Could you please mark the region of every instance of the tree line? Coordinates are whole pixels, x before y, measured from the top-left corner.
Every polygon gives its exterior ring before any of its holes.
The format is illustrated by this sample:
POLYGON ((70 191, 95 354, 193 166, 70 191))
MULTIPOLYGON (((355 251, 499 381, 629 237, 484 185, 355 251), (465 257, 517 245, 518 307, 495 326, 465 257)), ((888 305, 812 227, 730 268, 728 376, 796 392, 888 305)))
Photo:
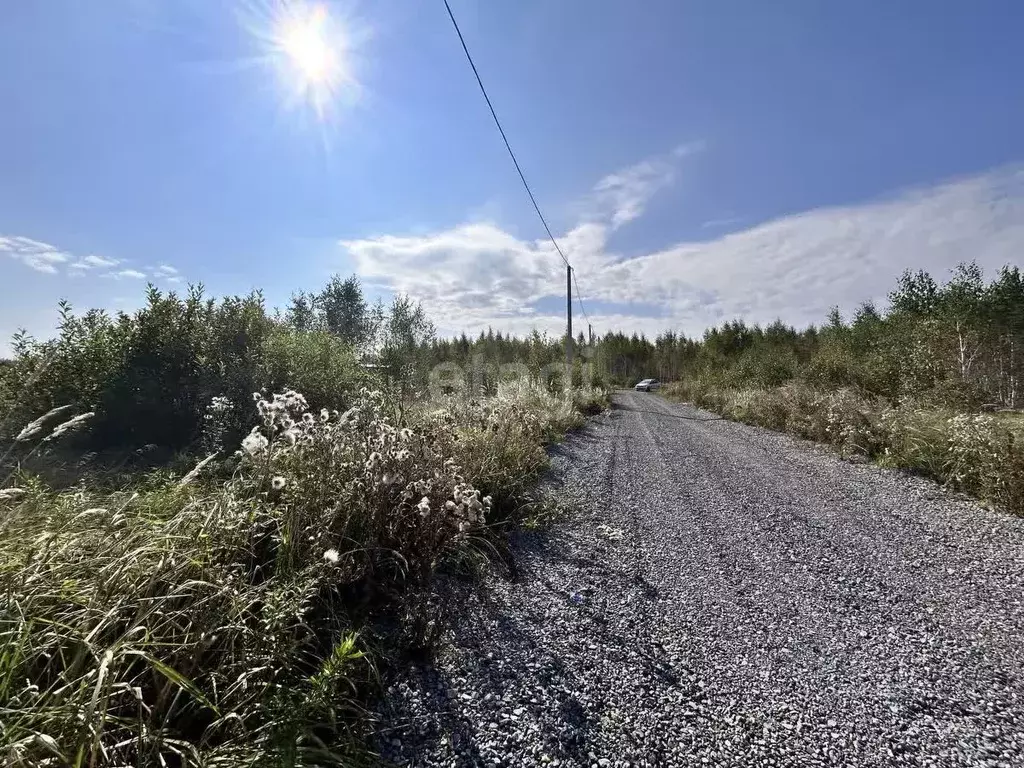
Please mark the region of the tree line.
MULTIPOLYGON (((517 363, 536 375, 564 359, 564 338, 535 332, 521 338, 489 329, 473 337, 440 338, 422 306, 414 298, 398 294, 390 303, 367 301, 358 277, 335 277, 318 291, 294 294, 285 310, 269 311, 260 292, 215 301, 196 285, 181 295, 148 289, 145 306, 133 314, 90 310, 80 315, 63 302, 57 336, 41 342, 21 332, 13 339, 13 357, 0 365, 0 420, 6 431, 54 407, 69 404, 98 412, 96 436, 105 444, 155 444, 179 449, 195 444, 208 421, 206 410, 213 398, 225 398, 241 411, 253 392, 285 387, 300 389, 313 404, 343 404, 363 382, 390 389, 400 401, 423 394, 432 368, 444 362, 471 367, 475 358, 484 361, 484 387, 494 389, 502 363, 517 363)), ((893 402, 911 398, 957 407, 997 406, 1019 408, 1024 400, 1024 279, 1018 266, 1005 266, 988 282, 976 263, 963 263, 941 284, 925 271, 903 273, 883 310, 866 301, 846 319, 835 308, 822 324, 799 330, 780 321, 764 326, 734 320, 708 330, 698 340, 670 330, 653 337, 611 331, 586 344, 582 333, 576 339, 574 382, 582 382, 585 364, 596 384, 628 386, 649 375, 664 380, 697 379, 719 388, 770 388, 798 379, 824 391, 850 387, 893 402)), ((240 418, 236 431, 248 426, 240 418)))
MULTIPOLYGON (((988 282, 976 263, 962 263, 941 283, 925 271, 905 271, 890 294, 884 310, 867 300, 846 318, 835 307, 821 325, 798 329, 779 321, 763 326, 737 319, 709 329, 697 339, 669 330, 652 337, 613 331, 600 336, 588 347, 581 333, 575 340, 577 367, 581 360, 593 365, 596 380, 614 386, 629 386, 645 376, 667 381, 698 378, 722 388, 772 388, 798 378, 824 391, 849 387, 895 402, 908 397, 973 408, 986 403, 1019 408, 1024 400, 1024 279, 1018 266, 1005 266, 988 282)), ((476 355, 491 363, 521 362, 535 370, 564 359, 564 338, 534 333, 522 338, 489 330, 476 336, 425 340, 420 353, 426 365, 449 361, 468 367, 476 355)))

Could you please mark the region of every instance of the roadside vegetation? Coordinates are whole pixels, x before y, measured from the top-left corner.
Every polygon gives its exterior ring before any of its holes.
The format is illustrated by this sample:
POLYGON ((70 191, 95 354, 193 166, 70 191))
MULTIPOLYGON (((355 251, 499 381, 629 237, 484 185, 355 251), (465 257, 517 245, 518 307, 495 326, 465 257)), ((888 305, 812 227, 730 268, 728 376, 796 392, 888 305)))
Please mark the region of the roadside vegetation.
POLYGON ((545 447, 605 404, 603 391, 581 387, 568 394, 533 375, 504 381, 495 368, 482 391, 429 399, 422 388, 436 359, 433 328, 417 303, 400 296, 389 306, 366 306, 358 281, 334 279, 321 293, 297 295, 286 312, 270 314, 259 294, 212 301, 197 286, 181 297, 150 289, 145 307, 133 314, 77 313, 65 304, 57 338, 41 342, 19 335, 12 359, 0 362, 0 761, 10 766, 195 765, 357 765, 368 761, 365 708, 387 668, 406 649, 430 643, 434 582, 440 573, 460 574, 502 551, 505 531, 531 508, 530 486, 548 462, 545 447))
POLYGON ((777 322, 764 328, 733 322, 707 332, 702 341, 675 344, 676 353, 659 357, 658 342, 653 345, 652 368, 675 381, 662 392, 668 397, 693 403, 731 419, 783 431, 834 446, 840 453, 919 473, 1018 514, 1024 514, 1024 278, 1017 267, 1005 267, 988 283, 975 264, 963 264, 941 285, 925 272, 904 273, 883 311, 866 302, 847 321, 834 309, 824 326, 798 331, 777 322))

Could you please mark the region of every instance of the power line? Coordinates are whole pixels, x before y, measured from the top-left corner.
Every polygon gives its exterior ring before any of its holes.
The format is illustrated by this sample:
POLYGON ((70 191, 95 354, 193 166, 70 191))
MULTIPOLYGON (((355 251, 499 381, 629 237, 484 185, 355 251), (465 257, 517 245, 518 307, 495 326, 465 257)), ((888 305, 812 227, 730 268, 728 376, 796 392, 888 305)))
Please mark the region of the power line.
POLYGON ((575 270, 561 249, 550 228, 528 183, 497 115, 450 5, 448 0, 444 0, 446 9, 488 108, 521 181, 544 228, 557 253, 570 271, 579 308, 591 329, 592 323, 584 305, 581 292, 575 270))
POLYGON ((565 265, 571 269, 571 265, 559 246, 551 231, 517 160, 495 111, 470 52, 450 6, 448 0, 444 0, 445 6, 487 105, 504 142, 506 148, 513 162, 524 187, 527 192, 535 210, 548 236, 565 265))

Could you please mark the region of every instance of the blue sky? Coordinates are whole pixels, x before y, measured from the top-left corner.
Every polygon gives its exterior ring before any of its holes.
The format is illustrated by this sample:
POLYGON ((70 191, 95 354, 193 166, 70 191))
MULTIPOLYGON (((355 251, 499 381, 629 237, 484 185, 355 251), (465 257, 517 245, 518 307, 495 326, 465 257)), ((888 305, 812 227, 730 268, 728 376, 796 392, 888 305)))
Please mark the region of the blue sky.
MULTIPOLYGON (((803 323, 820 320, 829 306, 882 297, 903 267, 923 267, 941 275, 960 259, 976 258, 990 270, 1024 254, 1024 101, 1021 97, 1023 5, 1013 0, 868 2, 739 1, 452 0, 453 8, 519 158, 558 239, 574 263, 595 329, 696 332, 732 316, 803 323)), ((332 96, 323 119, 292 91, 288 63, 270 52, 266 38, 282 1, 48 0, 7 5, 0 34, 0 339, 22 325, 43 336, 52 330, 57 299, 114 309, 137 306, 147 279, 169 290, 197 280, 217 294, 263 288, 271 304, 283 304, 293 290, 318 287, 332 272, 361 273, 372 294, 406 291, 423 300, 442 331, 558 329, 564 276, 502 147, 441 2, 323 2, 344 52, 347 79, 332 96)))

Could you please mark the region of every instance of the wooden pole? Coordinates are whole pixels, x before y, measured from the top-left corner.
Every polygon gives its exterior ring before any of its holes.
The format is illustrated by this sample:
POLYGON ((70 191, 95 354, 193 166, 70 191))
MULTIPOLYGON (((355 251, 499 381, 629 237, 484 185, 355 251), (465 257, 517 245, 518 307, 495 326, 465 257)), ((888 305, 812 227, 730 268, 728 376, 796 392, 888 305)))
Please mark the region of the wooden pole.
POLYGON ((567 264, 567 324, 566 347, 567 381, 567 388, 571 388, 572 382, 573 348, 572 309, 572 270, 571 266, 567 264))

